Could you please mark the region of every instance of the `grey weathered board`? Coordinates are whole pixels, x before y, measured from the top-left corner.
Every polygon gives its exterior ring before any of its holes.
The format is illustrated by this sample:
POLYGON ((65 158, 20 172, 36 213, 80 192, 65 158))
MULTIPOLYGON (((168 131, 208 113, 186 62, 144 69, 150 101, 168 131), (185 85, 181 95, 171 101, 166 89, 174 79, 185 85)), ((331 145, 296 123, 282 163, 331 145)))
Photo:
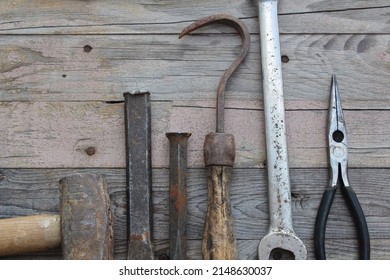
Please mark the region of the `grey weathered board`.
MULTIPOLYGON (((115 228, 115 252, 116 258, 126 257, 126 226, 125 173, 123 169, 0 169, 0 192, 1 218, 42 213, 58 213, 59 196, 58 189, 58 179, 76 172, 100 173, 104 176, 109 188, 115 228)), ((239 246, 238 247, 239 258, 254 260, 259 239, 267 233, 268 209, 266 178, 265 169, 234 169, 231 187, 232 211, 239 246)), ((388 217, 390 213, 388 184, 390 177, 389 169, 350 169, 351 182, 358 195, 367 218, 373 245, 373 259, 390 259, 390 235, 388 223, 388 217)), ((310 258, 314 258, 312 239, 316 212, 322 193, 327 181, 327 169, 292 169, 291 172, 294 224, 298 235, 309 244, 310 258)), ((200 169, 189 169, 188 182, 188 220, 189 258, 200 259, 200 245, 207 201, 206 170, 200 169)), ((356 242, 356 235, 351 217, 340 193, 338 193, 330 214, 327 231, 329 257, 344 258, 357 257, 356 242), (346 242, 345 246, 339 245, 346 242)), ((157 256, 167 254, 169 182, 167 169, 153 169, 153 203, 156 250, 157 256)), ((45 255, 49 257, 59 257, 55 255, 45 255)))
MULTIPOLYGON (((126 257, 126 222, 125 175, 123 91, 146 89, 151 92, 152 108, 154 234, 157 257, 168 253, 168 141, 164 134, 169 131, 188 131, 192 133, 189 143, 188 214, 189 259, 201 259, 201 239, 207 199, 206 180, 202 151, 204 136, 215 129, 215 92, 220 76, 239 52, 240 39, 232 28, 216 25, 210 26, 180 40, 176 37, 181 29, 198 18, 217 13, 227 13, 242 18, 252 34, 250 53, 227 85, 226 130, 236 136, 237 155, 231 191, 239 259, 255 259, 259 240, 267 232, 268 218, 262 92, 258 24, 255 5, 252 0, 165 1, 151 0, 147 1, 107 0, 84 1, 36 0, 2 0, 0 7, 0 218, 43 213, 58 213, 58 179, 76 172, 103 173, 109 186, 115 220, 115 257, 121 259, 126 257), (87 147, 94 147, 96 152, 93 156, 86 153, 87 147), (93 47, 89 52, 83 50, 86 45, 93 47)), ((390 4, 388 0, 350 0, 338 1, 306 0, 280 0, 279 15, 282 54, 289 57, 288 63, 283 63, 283 70, 293 201, 294 227, 307 246, 310 260, 314 258, 313 239, 314 220, 322 193, 328 181, 326 155, 326 120, 331 74, 337 74, 346 120, 350 146, 350 179, 365 212, 371 236, 372 259, 390 259, 390 211, 389 206, 390 154, 390 4)), ((357 242, 353 222, 339 192, 331 211, 326 237, 328 256, 333 259, 357 258, 357 242)), ((40 254, 10 258, 60 258, 60 250, 40 254)))

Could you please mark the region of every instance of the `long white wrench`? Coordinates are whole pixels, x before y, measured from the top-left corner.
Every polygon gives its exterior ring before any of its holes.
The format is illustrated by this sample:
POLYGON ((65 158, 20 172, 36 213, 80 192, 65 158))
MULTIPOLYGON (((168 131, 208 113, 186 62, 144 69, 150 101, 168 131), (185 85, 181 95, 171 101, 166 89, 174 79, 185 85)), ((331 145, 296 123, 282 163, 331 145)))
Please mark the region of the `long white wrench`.
POLYGON ((258 248, 259 254, 259 259, 282 259, 286 258, 301 259, 307 259, 307 250, 304 244, 297 236, 293 228, 291 204, 291 197, 287 147, 282 76, 278 21, 277 14, 277 0, 256 0, 259 12, 260 39, 263 82, 263 92, 267 157, 269 212, 270 217, 269 228, 269 233, 261 240, 258 248))

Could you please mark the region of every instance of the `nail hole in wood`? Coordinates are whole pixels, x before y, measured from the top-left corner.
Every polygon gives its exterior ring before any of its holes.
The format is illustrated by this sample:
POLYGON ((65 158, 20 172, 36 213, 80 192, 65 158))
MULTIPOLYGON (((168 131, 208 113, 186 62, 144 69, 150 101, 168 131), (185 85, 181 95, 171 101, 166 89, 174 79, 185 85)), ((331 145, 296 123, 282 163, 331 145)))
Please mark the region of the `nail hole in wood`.
POLYGON ((93 48, 89 45, 85 45, 84 47, 84 51, 86 52, 90 52, 93 48))
POLYGON ((90 156, 94 155, 96 153, 96 149, 93 147, 89 147, 85 149, 86 154, 90 156))
POLYGON ((289 57, 287 55, 283 55, 282 54, 281 59, 283 63, 288 63, 289 61, 289 57))

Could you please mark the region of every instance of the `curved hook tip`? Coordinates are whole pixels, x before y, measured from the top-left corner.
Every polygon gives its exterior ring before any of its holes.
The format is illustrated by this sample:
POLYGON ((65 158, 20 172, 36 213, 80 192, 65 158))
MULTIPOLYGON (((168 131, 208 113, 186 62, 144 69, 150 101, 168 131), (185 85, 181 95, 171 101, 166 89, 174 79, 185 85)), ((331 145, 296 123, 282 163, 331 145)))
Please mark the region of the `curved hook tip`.
POLYGON ((236 59, 224 73, 222 77, 218 86, 217 93, 217 132, 223 133, 224 129, 224 97, 225 87, 227 82, 231 75, 244 59, 249 49, 250 45, 250 34, 244 22, 237 18, 233 16, 225 14, 218 14, 199 19, 183 29, 179 35, 179 39, 195 30, 207 25, 214 23, 220 23, 228 25, 236 29, 239 33, 242 39, 242 45, 240 53, 236 59))
POLYGON ((233 16, 226 14, 216 14, 199 19, 194 22, 183 29, 179 35, 179 39, 192 32, 200 28, 213 23, 221 23, 226 24, 238 30, 244 42, 244 45, 249 33, 244 23, 239 19, 233 16))

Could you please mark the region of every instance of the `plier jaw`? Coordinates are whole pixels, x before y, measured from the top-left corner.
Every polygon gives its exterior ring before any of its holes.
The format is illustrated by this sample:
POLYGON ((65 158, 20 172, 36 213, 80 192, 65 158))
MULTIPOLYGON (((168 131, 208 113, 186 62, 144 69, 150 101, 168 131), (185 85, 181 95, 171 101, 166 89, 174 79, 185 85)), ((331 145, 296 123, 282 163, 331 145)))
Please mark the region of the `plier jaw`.
POLYGON ((348 188, 349 184, 347 171, 348 157, 348 145, 346 128, 342 109, 340 96, 335 75, 332 75, 332 81, 331 94, 329 104, 328 127, 328 141, 330 173, 329 184, 332 188, 337 186, 339 178, 341 179, 344 186, 348 188))

